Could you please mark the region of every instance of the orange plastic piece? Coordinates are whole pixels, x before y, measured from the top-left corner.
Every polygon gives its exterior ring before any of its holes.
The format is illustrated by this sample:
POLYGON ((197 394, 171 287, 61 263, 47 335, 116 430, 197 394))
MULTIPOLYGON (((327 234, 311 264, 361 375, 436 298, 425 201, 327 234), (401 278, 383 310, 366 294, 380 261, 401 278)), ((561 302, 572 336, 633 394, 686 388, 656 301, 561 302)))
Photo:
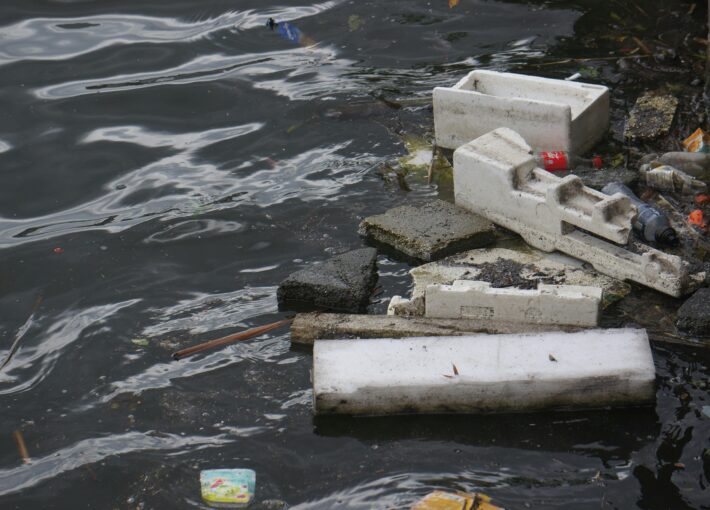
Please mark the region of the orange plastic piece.
POLYGON ((681 143, 687 152, 710 152, 710 135, 702 130, 703 129, 699 128, 681 143))
POLYGON ((688 221, 690 224, 695 225, 699 227, 706 232, 708 226, 705 224, 702 210, 696 209, 689 214, 688 221))
POLYGON ((706 194, 700 194, 695 197, 695 203, 698 205, 705 205, 709 203, 710 203, 710 196, 706 194))
POLYGON ((494 505, 490 503, 491 498, 485 494, 460 492, 451 493, 442 491, 433 491, 414 505, 410 510, 505 510, 500 507, 494 505))

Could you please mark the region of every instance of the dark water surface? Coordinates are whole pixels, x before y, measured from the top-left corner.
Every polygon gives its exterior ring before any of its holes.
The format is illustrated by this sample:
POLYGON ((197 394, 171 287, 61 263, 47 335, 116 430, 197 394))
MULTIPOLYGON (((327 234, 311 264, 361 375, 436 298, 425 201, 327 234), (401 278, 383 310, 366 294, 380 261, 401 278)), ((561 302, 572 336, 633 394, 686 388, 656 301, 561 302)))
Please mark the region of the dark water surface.
MULTIPOLYGON (((696 354, 657 346, 658 395, 656 408, 493 417, 427 417, 314 420, 311 412, 310 351, 291 348, 286 330, 179 362, 170 360, 172 350, 283 317, 274 299, 278 283, 292 271, 363 243, 355 231, 361 218, 412 199, 446 195, 446 185, 428 187, 422 173, 406 175, 406 185, 383 174, 381 164, 404 153, 403 138, 432 130, 427 99, 433 86, 448 85, 475 66, 505 70, 534 65, 577 36, 583 13, 603 2, 524 3, 466 0, 450 10, 446 1, 328 1, 320 3, 195 0, 1 0, 0 19, 0 360, 17 350, 0 373, 0 508, 200 508, 198 471, 222 466, 256 469, 258 499, 282 499, 296 508, 405 508, 433 488, 483 490, 507 508, 709 508, 709 417, 701 412, 707 400, 708 360, 696 354), (263 27, 270 15, 301 29, 300 45, 263 27), (23 466, 10 433, 22 429, 33 463, 23 466)), ((383 311, 388 297, 409 291, 408 265, 382 256, 378 259, 383 292, 371 310, 383 311)), ((640 308, 661 298, 650 292, 635 301, 640 308)), ((575 70, 547 67, 540 73, 568 75, 575 70)), ((616 310, 610 321, 624 322, 624 312, 616 310)))

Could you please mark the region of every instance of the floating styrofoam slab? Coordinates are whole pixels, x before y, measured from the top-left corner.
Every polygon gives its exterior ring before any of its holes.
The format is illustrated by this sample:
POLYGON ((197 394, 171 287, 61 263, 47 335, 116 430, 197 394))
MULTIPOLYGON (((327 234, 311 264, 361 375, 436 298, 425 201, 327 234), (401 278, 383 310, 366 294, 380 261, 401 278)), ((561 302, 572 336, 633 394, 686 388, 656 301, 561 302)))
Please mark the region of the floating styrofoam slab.
POLYGON ((643 329, 618 329, 614 330, 589 330, 573 333, 552 332, 526 335, 479 335, 471 337, 432 337, 401 339, 321 340, 315 341, 313 369, 314 409, 317 414, 355 414, 448 413, 518 412, 556 408, 593 407, 647 403, 653 401, 655 372, 648 337, 643 329))
POLYGON ((433 103, 436 143, 442 147, 454 149, 492 130, 502 127, 512 128, 522 135, 535 149, 565 151, 582 153, 590 149, 602 137, 609 124, 609 91, 604 86, 484 70, 474 70, 451 88, 435 87, 433 94, 433 103))
POLYGON ((501 288, 492 288, 489 282, 465 280, 457 280, 451 285, 431 285, 427 287, 425 301, 425 316, 433 318, 449 318, 484 319, 541 324, 561 324, 583 326, 594 326, 598 324, 600 306, 602 297, 602 288, 596 287, 540 284, 537 289, 501 288))
POLYGON ((626 244, 631 230, 631 222, 637 213, 636 208, 620 193, 608 196, 583 185, 579 177, 571 175, 561 178, 537 167, 529 146, 519 134, 507 128, 499 128, 458 148, 454 153, 454 183, 456 204, 520 234, 528 244, 545 251, 558 250, 591 263, 598 271, 615 278, 634 281, 676 297, 693 290, 704 280, 704 273, 689 274, 689 266, 680 258, 643 245, 633 252, 589 234, 591 233, 617 243, 626 244))

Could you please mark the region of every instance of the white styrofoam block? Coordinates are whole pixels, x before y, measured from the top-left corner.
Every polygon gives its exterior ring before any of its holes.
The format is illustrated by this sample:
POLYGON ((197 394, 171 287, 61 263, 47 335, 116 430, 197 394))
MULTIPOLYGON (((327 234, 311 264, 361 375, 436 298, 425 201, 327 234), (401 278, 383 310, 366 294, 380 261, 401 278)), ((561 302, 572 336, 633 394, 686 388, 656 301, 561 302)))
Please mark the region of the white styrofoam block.
POLYGON ((692 290, 704 279, 704 272, 689 276, 687 264, 679 257, 645 246, 638 247, 641 253, 635 253, 593 236, 589 232, 618 243, 627 243, 631 229, 631 222, 637 212, 628 199, 619 193, 609 196, 584 186, 580 178, 573 175, 560 178, 538 167, 525 140, 518 133, 506 128, 499 128, 459 147, 454 153, 454 183, 456 204, 520 234, 527 243, 544 251, 558 250, 591 263, 600 272, 615 278, 634 281, 676 297, 692 290))
POLYGON ((319 340, 315 342, 313 368, 314 409, 317 414, 380 414, 468 412, 514 412, 577 407, 594 407, 647 403, 654 400, 655 371, 647 334, 643 329, 611 329, 607 330, 589 330, 573 333, 552 332, 535 334, 478 335, 474 336, 351 340, 319 340))
POLYGON ((604 86, 486 70, 474 70, 452 87, 435 87, 433 94, 433 104, 436 142, 440 147, 455 149, 475 138, 500 127, 506 127, 516 130, 537 150, 567 151, 580 154, 590 149, 602 137, 609 124, 609 90, 604 86))
POLYGON ((595 407, 646 403, 653 400, 655 372, 646 330, 641 329, 607 329, 566 333, 556 332, 520 335, 488 335, 391 339, 337 340, 316 340, 313 352, 313 403, 316 414, 381 414, 466 412, 512 412, 575 407, 595 407))
POLYGON ((466 280, 457 280, 451 285, 429 285, 426 290, 425 305, 425 316, 433 318, 447 318, 484 319, 541 324, 558 324, 582 326, 597 326, 603 290, 597 287, 566 285, 552 285, 540 284, 537 289, 501 288, 492 288, 489 282, 466 280))

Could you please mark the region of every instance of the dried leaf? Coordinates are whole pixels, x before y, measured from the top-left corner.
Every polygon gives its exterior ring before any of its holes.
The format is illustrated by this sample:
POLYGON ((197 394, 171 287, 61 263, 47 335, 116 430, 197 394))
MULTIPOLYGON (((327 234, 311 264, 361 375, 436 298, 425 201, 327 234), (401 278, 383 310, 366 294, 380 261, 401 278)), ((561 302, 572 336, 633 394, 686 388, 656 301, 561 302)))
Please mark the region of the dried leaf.
POLYGON ((454 375, 459 375, 459 372, 455 364, 452 363, 453 371, 454 375))
POLYGON ((557 362, 557 359, 551 354, 548 355, 549 360, 553 362, 557 362))
POLYGON ((449 0, 448 4, 450 9, 458 5, 460 0, 449 0))

